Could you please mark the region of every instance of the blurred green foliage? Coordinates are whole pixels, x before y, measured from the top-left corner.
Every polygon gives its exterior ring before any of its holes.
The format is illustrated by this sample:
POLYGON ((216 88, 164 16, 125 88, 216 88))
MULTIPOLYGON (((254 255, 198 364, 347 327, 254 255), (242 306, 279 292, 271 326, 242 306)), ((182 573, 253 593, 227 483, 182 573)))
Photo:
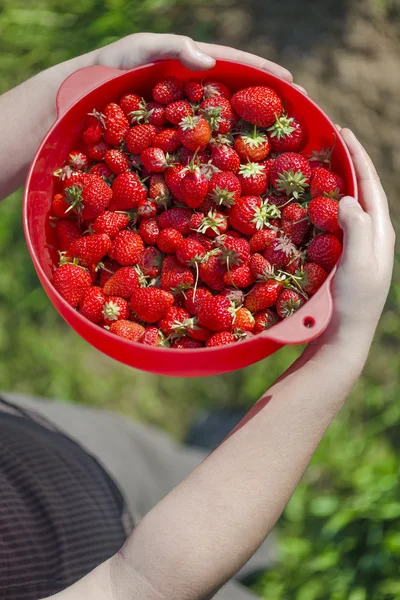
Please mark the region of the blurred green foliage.
MULTIPOLYGON (((399 432, 400 419, 399 386, 400 361, 399 344, 400 277, 397 263, 395 282, 372 349, 368 365, 341 414, 326 436, 280 522, 281 560, 258 584, 260 594, 273 600, 384 600, 400 598, 400 533, 399 432)), ((159 426, 180 438, 199 410, 217 406, 250 406, 266 388, 300 353, 300 348, 286 348, 262 363, 228 376, 192 380, 168 379, 137 372, 114 362, 95 351, 69 329, 51 306, 37 279, 25 246, 20 222, 21 196, 19 192, 0 205, 0 388, 56 398, 60 401, 81 402, 118 411, 159 426)), ((213 6, 212 1, 152 0, 127 1, 123 0, 82 0, 76 4, 62 0, 18 1, 0 0, 0 84, 2 92, 41 69, 136 31, 179 31, 207 41, 213 40, 213 20, 190 18, 191 6, 213 6), (189 15, 188 22, 184 27, 183 14, 189 15)))

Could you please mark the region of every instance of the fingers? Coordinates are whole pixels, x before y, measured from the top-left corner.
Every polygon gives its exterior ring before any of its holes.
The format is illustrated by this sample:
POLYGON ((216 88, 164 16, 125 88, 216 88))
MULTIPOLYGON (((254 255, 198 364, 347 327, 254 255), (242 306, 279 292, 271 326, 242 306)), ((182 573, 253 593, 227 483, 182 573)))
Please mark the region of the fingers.
POLYGON ((373 254, 373 239, 372 222, 369 216, 362 208, 358 202, 352 196, 345 196, 339 203, 339 223, 344 233, 343 253, 342 260, 346 267, 356 269, 369 262, 368 259, 373 254))
POLYGON ((156 60, 165 59, 177 59, 186 67, 192 70, 205 70, 215 66, 215 59, 204 51, 189 37, 170 34, 161 34, 157 35, 143 34, 139 34, 140 40, 136 37, 138 44, 138 57, 135 62, 142 64, 156 60))

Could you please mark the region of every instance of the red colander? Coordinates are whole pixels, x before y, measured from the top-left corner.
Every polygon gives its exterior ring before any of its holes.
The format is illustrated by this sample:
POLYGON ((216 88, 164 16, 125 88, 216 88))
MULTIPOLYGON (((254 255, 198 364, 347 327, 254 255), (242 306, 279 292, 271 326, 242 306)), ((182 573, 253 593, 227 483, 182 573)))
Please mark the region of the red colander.
POLYGON ((247 340, 221 347, 185 350, 147 346, 125 340, 93 324, 68 305, 52 286, 52 274, 58 259, 55 231, 50 225, 49 217, 54 185, 53 172, 65 162, 69 152, 77 146, 85 116, 95 108, 101 111, 107 103, 118 100, 120 96, 131 90, 149 98, 153 86, 167 76, 174 75, 185 80, 218 80, 226 84, 232 91, 252 85, 266 85, 272 87, 284 101, 286 110, 301 117, 308 124, 309 140, 304 152, 307 156, 312 150, 330 147, 336 142, 332 157, 332 168, 344 178, 348 194, 358 197, 356 177, 349 153, 330 120, 315 103, 293 86, 259 69, 228 61, 217 61, 216 66, 207 72, 191 72, 175 60, 157 62, 128 71, 100 66, 88 67, 75 72, 61 85, 57 97, 57 118, 35 155, 27 179, 24 196, 23 221, 27 245, 38 276, 50 300, 61 315, 76 332, 102 352, 119 361, 136 368, 162 375, 189 377, 220 374, 248 366, 270 355, 286 344, 303 344, 316 338, 325 330, 332 316, 332 304, 331 285, 334 271, 315 295, 292 316, 270 329, 247 340))

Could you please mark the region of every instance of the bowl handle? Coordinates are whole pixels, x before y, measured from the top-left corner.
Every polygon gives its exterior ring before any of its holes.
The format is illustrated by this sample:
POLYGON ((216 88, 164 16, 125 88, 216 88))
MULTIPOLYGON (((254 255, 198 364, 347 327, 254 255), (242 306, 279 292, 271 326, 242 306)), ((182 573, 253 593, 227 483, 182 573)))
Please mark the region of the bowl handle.
POLYGON ((79 69, 66 78, 59 88, 56 99, 57 119, 61 117, 78 99, 102 83, 111 79, 123 73, 125 71, 110 67, 98 65, 96 65, 79 69))
POLYGON ((280 322, 278 327, 274 327, 262 334, 267 339, 283 344, 301 344, 310 342, 319 336, 327 327, 332 317, 333 307, 331 288, 334 272, 332 272, 326 283, 319 293, 309 299, 305 305, 289 318, 280 322))

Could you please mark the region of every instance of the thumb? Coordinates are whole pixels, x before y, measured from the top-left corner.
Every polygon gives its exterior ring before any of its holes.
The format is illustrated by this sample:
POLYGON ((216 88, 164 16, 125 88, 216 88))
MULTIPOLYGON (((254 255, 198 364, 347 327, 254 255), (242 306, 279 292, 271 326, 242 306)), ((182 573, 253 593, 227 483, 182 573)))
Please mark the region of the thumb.
POLYGON ((347 196, 340 200, 339 205, 339 224, 344 233, 343 250, 342 261, 355 266, 358 264, 365 263, 373 249, 372 223, 370 217, 362 208, 355 198, 347 196))

